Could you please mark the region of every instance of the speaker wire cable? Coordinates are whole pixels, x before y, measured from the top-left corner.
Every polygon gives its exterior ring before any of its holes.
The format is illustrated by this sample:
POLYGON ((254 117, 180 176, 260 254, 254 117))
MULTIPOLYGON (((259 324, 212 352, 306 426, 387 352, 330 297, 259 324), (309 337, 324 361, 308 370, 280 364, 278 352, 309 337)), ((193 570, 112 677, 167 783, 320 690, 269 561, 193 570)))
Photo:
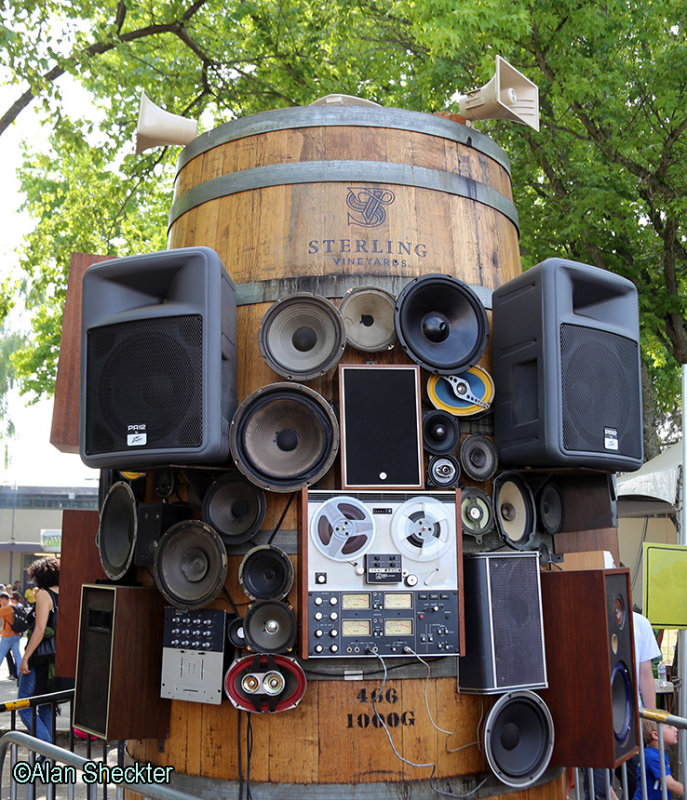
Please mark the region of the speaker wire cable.
POLYGON ((280 529, 284 519, 297 492, 292 492, 289 498, 280 517, 267 542, 268 545, 271 545, 275 537, 280 529))

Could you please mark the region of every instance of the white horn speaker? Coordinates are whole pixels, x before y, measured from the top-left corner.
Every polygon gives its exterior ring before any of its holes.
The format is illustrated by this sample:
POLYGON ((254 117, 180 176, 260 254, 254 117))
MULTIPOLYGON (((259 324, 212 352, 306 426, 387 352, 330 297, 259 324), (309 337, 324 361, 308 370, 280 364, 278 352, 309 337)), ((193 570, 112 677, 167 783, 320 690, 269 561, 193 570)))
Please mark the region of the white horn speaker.
POLYGON ((157 106, 142 92, 136 135, 136 155, 150 148, 163 145, 186 145, 197 136, 198 123, 194 120, 170 113, 157 106))
POLYGON ((491 80, 481 88, 471 91, 459 98, 460 115, 469 120, 494 119, 507 119, 532 127, 535 131, 539 131, 539 118, 538 87, 501 57, 496 55, 496 72, 491 80))

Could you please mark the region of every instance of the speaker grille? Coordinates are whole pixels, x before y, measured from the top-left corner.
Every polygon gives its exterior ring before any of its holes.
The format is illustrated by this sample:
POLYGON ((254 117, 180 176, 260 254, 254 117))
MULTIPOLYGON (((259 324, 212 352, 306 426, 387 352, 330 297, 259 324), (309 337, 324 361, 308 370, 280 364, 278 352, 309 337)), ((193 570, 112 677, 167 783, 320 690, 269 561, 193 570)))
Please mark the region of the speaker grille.
POLYGON ((203 379, 203 320, 201 315, 183 315, 161 318, 149 318, 90 329, 87 333, 86 356, 86 427, 85 448, 88 455, 129 450, 133 453, 154 448, 176 449, 201 447, 203 439, 202 395, 203 379), (128 438, 131 425, 145 425, 145 437, 133 445, 128 438))
POLYGON ((539 684, 546 685, 546 681, 538 574, 539 564, 536 558, 521 559, 505 557, 501 558, 496 557, 489 560, 490 581, 493 601, 493 624, 495 669, 498 686, 505 687, 539 684))
POLYGON ((560 342, 562 377, 562 393, 563 448, 568 451, 582 451, 612 454, 616 452, 621 456, 642 459, 642 429, 633 422, 641 418, 637 342, 608 332, 563 323, 560 327, 560 342), (617 451, 605 447, 605 428, 617 430, 617 451))

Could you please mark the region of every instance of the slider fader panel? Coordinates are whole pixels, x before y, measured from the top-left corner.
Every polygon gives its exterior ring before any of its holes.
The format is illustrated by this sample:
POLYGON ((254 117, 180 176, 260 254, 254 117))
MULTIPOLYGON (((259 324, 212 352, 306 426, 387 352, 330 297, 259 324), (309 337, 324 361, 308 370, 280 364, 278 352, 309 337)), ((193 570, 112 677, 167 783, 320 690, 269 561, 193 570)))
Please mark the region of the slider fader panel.
POLYGON ((305 575, 307 579, 301 653, 302 658, 363 657, 406 657, 414 653, 423 656, 460 655, 463 647, 462 552, 460 531, 456 518, 457 492, 410 493, 402 492, 360 492, 345 494, 311 490, 307 495, 307 532, 305 575))

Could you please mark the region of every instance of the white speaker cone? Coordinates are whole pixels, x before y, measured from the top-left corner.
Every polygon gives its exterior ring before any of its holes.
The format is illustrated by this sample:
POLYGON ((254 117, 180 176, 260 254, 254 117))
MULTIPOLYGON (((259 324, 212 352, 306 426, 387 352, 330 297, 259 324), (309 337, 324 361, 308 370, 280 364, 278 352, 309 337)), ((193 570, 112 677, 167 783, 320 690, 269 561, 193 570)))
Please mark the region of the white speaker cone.
POLYGON ((396 340, 396 335, 394 319, 396 298, 390 292, 374 287, 360 287, 348 290, 342 299, 339 308, 344 322, 348 344, 359 350, 369 352, 380 352, 390 349, 396 340))

